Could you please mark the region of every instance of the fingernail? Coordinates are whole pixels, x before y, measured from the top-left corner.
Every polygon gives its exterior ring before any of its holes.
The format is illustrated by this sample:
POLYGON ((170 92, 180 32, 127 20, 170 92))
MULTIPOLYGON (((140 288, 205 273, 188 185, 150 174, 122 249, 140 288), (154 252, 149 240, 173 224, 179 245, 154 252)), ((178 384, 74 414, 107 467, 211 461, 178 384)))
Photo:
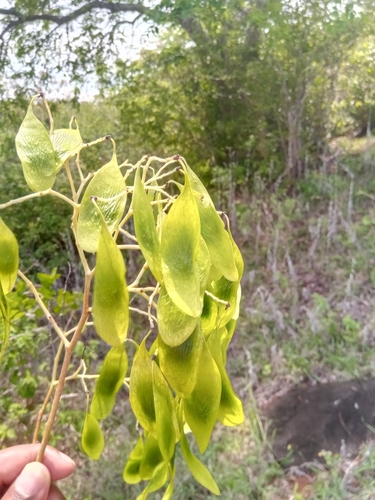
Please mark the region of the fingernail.
POLYGON ((75 466, 76 465, 74 461, 68 456, 65 454, 61 452, 59 452, 59 454, 62 460, 63 460, 69 463, 70 464, 75 466))
POLYGON ((43 465, 39 463, 33 462, 34 463, 27 464, 20 475, 15 482, 14 487, 15 487, 15 491, 20 499, 24 499, 33 498, 40 492, 45 488, 48 491, 50 480, 47 469, 43 465))

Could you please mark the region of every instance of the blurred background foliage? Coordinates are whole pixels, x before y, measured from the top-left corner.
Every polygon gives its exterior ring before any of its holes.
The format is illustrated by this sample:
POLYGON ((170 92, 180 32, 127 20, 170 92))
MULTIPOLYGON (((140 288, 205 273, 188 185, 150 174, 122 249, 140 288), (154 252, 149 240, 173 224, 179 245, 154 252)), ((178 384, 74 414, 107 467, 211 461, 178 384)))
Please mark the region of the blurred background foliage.
MULTIPOLYGON (((245 259, 242 311, 227 367, 247 410, 247 423, 238 430, 216 429, 213 444, 204 459, 214 473, 225 499, 269 499, 304 498, 270 454, 270 442, 256 408, 284 388, 301 381, 326 381, 373 376, 375 355, 375 214, 374 148, 375 111, 375 3, 371 0, 175 0, 90 2, 81 0, 11 0, 0 3, 0 93, 0 203, 28 193, 13 143, 31 95, 45 89, 58 127, 67 127, 72 114, 76 115, 84 142, 109 134, 116 140, 119 161, 136 161, 145 154, 183 155, 208 186, 219 208, 227 211, 245 259)), ((57 320, 67 329, 79 307, 82 276, 69 227, 71 210, 59 200, 42 198, 11 207, 0 214, 21 242, 21 269, 34 279, 57 320)), ((11 340, 0 373, 0 446, 29 441, 37 412, 47 387, 56 344, 47 324, 21 282, 10 295, 15 312, 11 340)), ((88 462, 77 449, 86 397, 78 383, 68 386, 54 443, 77 459, 79 471, 66 487, 69 499, 135 498, 137 489, 123 485, 120 469, 135 437, 135 422, 130 418, 127 394, 123 388, 117 409, 104 430, 109 446, 99 463, 88 462)), ((313 471, 317 478, 313 498, 373 498, 375 450, 369 445, 351 469, 342 457, 325 455, 326 468, 313 471), (358 484, 355 492, 342 479, 350 471, 358 484)), ((83 357, 95 373, 106 351, 89 328, 77 348, 76 363, 83 357)), ((111 146, 104 143, 82 152, 83 171, 94 171, 111 158, 111 146)), ((176 500, 211 498, 182 471, 178 481, 176 500)), ((148 326, 133 318, 131 336, 148 326)), ((69 189, 62 171, 58 178, 59 190, 69 189)), ((46 111, 38 104, 37 115, 48 126, 46 111)), ((129 275, 137 268, 129 254, 129 275)))

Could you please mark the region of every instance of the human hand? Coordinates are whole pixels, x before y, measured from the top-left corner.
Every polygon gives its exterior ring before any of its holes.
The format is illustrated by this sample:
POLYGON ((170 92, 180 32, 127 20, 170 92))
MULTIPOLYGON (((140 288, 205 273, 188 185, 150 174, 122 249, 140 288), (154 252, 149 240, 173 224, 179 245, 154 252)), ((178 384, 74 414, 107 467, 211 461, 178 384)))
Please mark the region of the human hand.
POLYGON ((75 464, 68 456, 51 447, 47 447, 42 463, 34 462, 40 446, 39 444, 32 444, 30 445, 21 445, 8 448, 0 451, 0 496, 1 500, 64 500, 65 498, 57 487, 50 482, 58 480, 68 477, 75 470, 75 464))

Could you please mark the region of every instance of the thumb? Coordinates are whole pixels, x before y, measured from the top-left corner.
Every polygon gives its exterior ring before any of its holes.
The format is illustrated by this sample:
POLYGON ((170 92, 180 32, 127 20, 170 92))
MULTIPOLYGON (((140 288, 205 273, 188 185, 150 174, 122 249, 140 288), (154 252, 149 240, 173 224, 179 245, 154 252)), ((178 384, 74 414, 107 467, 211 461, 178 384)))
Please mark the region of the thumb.
POLYGON ((50 474, 47 468, 41 463, 34 462, 26 465, 14 483, 9 488, 2 500, 47 500, 51 482, 50 474))

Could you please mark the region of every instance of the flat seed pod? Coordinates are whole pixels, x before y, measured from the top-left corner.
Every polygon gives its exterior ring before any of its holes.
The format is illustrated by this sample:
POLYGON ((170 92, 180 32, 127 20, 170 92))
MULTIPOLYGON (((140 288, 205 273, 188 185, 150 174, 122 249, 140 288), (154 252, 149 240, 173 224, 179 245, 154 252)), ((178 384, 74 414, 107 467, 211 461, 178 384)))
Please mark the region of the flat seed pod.
POLYGON ((163 223, 161 235, 161 257, 163 278, 168 294, 173 301, 182 311, 191 316, 196 317, 200 316, 202 307, 200 299, 200 292, 199 271, 197 263, 197 258, 200 236, 200 226, 199 215, 190 184, 189 178, 185 176, 185 185, 182 192, 172 206, 166 218, 163 223))
POLYGON ((122 386, 124 381, 128 365, 128 359, 123 345, 111 348, 104 361, 100 371, 99 377, 96 382, 94 395, 91 403, 90 412, 95 418, 99 420, 107 418, 112 411, 115 401, 116 394, 122 386))
POLYGON ((222 303, 217 303, 217 321, 216 319, 217 327, 219 328, 226 325, 229 320, 233 318, 237 310, 237 305, 239 282, 233 282, 228 280, 223 276, 219 281, 211 283, 211 287, 209 289, 213 294, 215 296, 223 301, 227 302, 230 305, 228 306, 222 303))
POLYGON ((212 332, 216 328, 217 324, 218 302, 211 297, 205 293, 204 299, 204 303, 201 318, 201 326, 203 335, 206 336, 212 332))
POLYGON ((0 280, 3 292, 6 295, 11 291, 16 281, 19 264, 19 251, 17 239, 13 233, 4 222, 0 216, 0 280))
POLYGON ((56 177, 56 169, 57 165, 55 153, 49 134, 41 122, 35 116, 33 110, 33 102, 40 95, 36 95, 32 99, 30 103, 25 117, 21 125, 15 141, 17 153, 21 161, 25 179, 31 190, 35 192, 46 190, 53 187, 56 177))
POLYGON ((146 487, 144 491, 138 496, 136 500, 144 500, 147 498, 148 494, 158 490, 165 484, 168 478, 168 463, 160 463, 155 470, 153 475, 149 483, 146 487))
POLYGON ((158 282, 162 282, 161 257, 160 248, 160 244, 156 228, 155 220, 149 197, 146 193, 140 175, 140 168, 138 168, 136 173, 135 180, 132 203, 135 233, 143 255, 151 271, 158 282))
POLYGON ((139 483, 142 479, 139 472, 141 462, 143 457, 144 449, 144 445, 143 441, 142 436, 140 436, 136 445, 131 453, 123 471, 123 479, 126 483, 131 484, 135 484, 139 483))
POLYGON ((170 482, 162 498, 162 500, 170 500, 172 497, 174 490, 174 483, 175 471, 175 467, 173 461, 171 461, 169 465, 170 477, 170 482))
POLYGON ((235 329, 237 321, 233 319, 226 324, 225 329, 221 329, 222 334, 220 342, 221 346, 222 356, 224 366, 226 366, 227 360, 227 350, 230 343, 232 339, 235 329))
POLYGON ((198 368, 197 382, 190 396, 183 400, 183 408, 186 421, 193 433, 197 442, 200 452, 203 453, 206 449, 210 440, 211 434, 216 421, 221 399, 221 378, 219 370, 205 342, 204 342, 198 368))
POLYGON ((143 340, 134 358, 130 376, 130 402, 133 412, 141 426, 155 436, 157 435, 156 420, 153 391, 152 370, 152 363, 151 358, 146 349, 145 340, 143 340))
POLYGON ((0 355, 0 361, 3 355, 8 343, 10 334, 10 309, 8 301, 3 291, 1 281, 0 282, 0 338, 1 342, 0 355))
POLYGON ((77 239, 79 244, 85 251, 93 253, 97 251, 99 238, 101 229, 101 220, 98 211, 92 202, 90 197, 98 197, 97 205, 104 218, 111 234, 115 230, 121 219, 123 214, 126 202, 126 185, 118 165, 115 152, 114 153, 112 159, 97 172, 85 191, 81 202, 77 226, 77 239))
POLYGON ((96 263, 92 311, 95 329, 100 337, 110 345, 117 346, 124 342, 127 335, 129 320, 129 296, 125 278, 125 263, 122 255, 111 235, 104 221, 102 221, 102 227, 100 235, 96 263))
POLYGON ((160 335, 158 338, 158 356, 160 364, 160 368, 169 383, 178 396, 183 397, 188 397, 193 390, 196 383, 198 371, 198 366, 203 346, 203 339, 199 322, 192 334, 180 345, 176 347, 171 347, 164 343, 160 335))
POLYGON ((142 460, 140 466, 140 475, 143 480, 147 480, 151 479, 153 475, 155 470, 159 464, 163 462, 163 456, 162 456, 158 441, 150 432, 146 438, 144 446, 144 450, 142 460))
POLYGON ((176 305, 169 296, 164 285, 162 285, 158 301, 158 307, 157 312, 159 333, 165 343, 170 346, 175 347, 182 344, 191 334, 194 330, 200 318, 195 318, 185 313, 180 309, 176 305))
POLYGON ((104 438, 99 424, 97 420, 89 413, 87 413, 82 434, 82 438, 81 442, 83 450, 88 456, 94 460, 99 459, 103 451, 104 447, 104 438))
POLYGON ((210 472, 208 470, 192 453, 189 447, 188 442, 184 433, 182 433, 181 438, 181 449, 185 460, 187 464, 190 471, 195 479, 202 485, 210 491, 216 495, 220 495, 220 491, 210 472))
POLYGON ((203 301, 203 295, 207 287, 209 281, 211 268, 211 263, 210 254, 207 246, 202 236, 201 235, 200 239, 197 256, 197 261, 199 272, 200 288, 201 298, 203 301))
POLYGON ((216 269, 230 281, 237 281, 239 277, 234 258, 233 249, 229 236, 225 228, 222 220, 216 210, 209 197, 195 191, 194 195, 199 212, 201 227, 201 233, 207 245, 211 258, 211 262, 216 269))
POLYGON ((221 343, 223 338, 225 339, 227 335, 227 331, 225 327, 224 328, 213 331, 207 342, 210 351, 220 372, 222 384, 220 406, 218 412, 218 419, 223 425, 230 426, 234 426, 242 424, 244 421, 244 414, 241 400, 236 395, 225 368, 221 348, 221 343))
POLYGON ((174 399, 169 386, 156 363, 152 362, 152 367, 153 391, 157 430, 158 441, 161 453, 165 461, 168 462, 174 455, 176 440, 176 436, 174 420, 176 419, 175 410, 174 399))
POLYGON ((50 137, 53 147, 55 151, 56 159, 56 172, 58 172, 66 161, 73 156, 78 152, 82 145, 82 139, 78 128, 74 129, 70 128, 71 129, 59 129, 54 131, 50 137))

